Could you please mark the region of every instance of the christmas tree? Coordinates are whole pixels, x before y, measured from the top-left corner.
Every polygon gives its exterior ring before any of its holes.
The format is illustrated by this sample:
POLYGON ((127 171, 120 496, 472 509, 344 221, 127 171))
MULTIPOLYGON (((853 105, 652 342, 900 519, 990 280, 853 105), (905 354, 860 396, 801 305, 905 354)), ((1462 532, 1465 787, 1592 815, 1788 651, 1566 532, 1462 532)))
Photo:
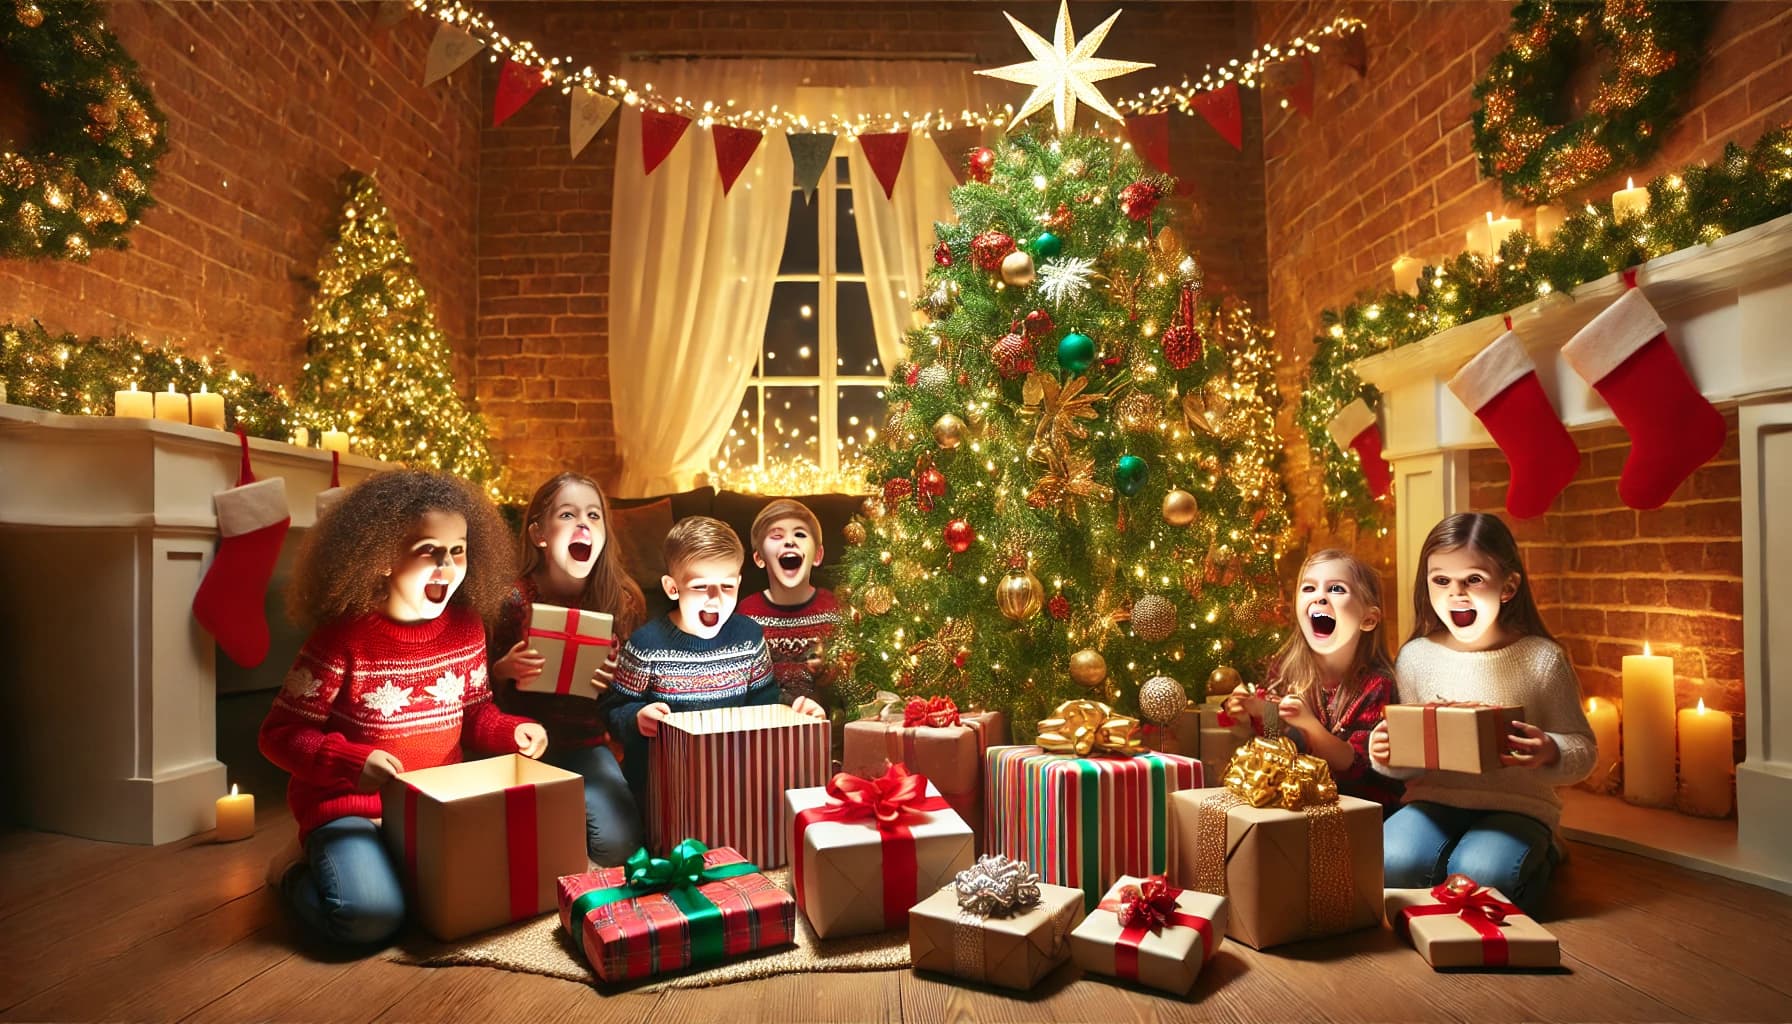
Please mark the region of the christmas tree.
POLYGON ((462 398, 455 386, 452 351, 440 330, 411 258, 372 177, 356 174, 348 179, 338 238, 323 260, 318 273, 319 291, 306 322, 307 350, 294 421, 315 431, 346 429, 353 452, 416 466, 441 469, 476 483, 488 483, 496 475, 484 421, 462 398))
POLYGON ((894 368, 884 430, 870 453, 873 495, 849 528, 844 567, 845 622, 835 651, 845 666, 841 698, 849 706, 883 689, 1011 710, 1019 737, 1063 699, 1092 698, 1165 720, 1201 694, 1216 668, 1256 674, 1287 626, 1277 569, 1289 522, 1274 425, 1276 356, 1268 333, 1236 301, 1204 298, 1199 264, 1180 247, 1156 208, 1173 183, 1146 175, 1136 157, 1113 141, 1085 135, 1025 134, 972 156, 972 179, 952 193, 958 223, 940 225, 924 308, 931 321, 909 337, 912 362, 894 368))

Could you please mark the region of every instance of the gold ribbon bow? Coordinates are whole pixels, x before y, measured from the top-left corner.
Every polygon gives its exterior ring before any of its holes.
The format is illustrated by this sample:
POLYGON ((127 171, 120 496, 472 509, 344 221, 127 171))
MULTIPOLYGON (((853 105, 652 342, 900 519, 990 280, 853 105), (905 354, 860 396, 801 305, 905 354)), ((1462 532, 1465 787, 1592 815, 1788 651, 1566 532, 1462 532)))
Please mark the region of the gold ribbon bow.
POLYGON ((1038 745, 1048 752, 1086 757, 1097 753, 1130 756, 1143 752, 1144 748, 1139 732, 1139 721, 1135 718, 1117 714, 1105 703, 1083 699, 1064 701, 1055 710, 1052 717, 1039 721, 1038 745))
POLYGON ((1337 803, 1338 791, 1327 762, 1322 758, 1299 753, 1290 739, 1282 736, 1274 738, 1258 737, 1239 749, 1228 764, 1223 777, 1226 789, 1247 803, 1262 808, 1279 802, 1285 809, 1296 810, 1306 806, 1337 803))

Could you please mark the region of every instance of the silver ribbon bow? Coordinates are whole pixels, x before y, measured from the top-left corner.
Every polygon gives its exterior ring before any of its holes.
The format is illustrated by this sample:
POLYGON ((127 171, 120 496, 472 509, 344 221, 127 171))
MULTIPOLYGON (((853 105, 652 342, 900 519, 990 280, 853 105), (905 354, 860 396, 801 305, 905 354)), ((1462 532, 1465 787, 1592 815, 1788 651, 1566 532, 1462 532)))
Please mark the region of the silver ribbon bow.
POLYGON ((954 931, 954 951, 955 971, 959 976, 975 980, 985 980, 984 937, 981 925, 989 916, 1007 917, 1038 904, 1040 900, 1039 876, 1026 863, 1001 855, 982 855, 972 867, 958 872, 953 883, 960 909, 954 931))

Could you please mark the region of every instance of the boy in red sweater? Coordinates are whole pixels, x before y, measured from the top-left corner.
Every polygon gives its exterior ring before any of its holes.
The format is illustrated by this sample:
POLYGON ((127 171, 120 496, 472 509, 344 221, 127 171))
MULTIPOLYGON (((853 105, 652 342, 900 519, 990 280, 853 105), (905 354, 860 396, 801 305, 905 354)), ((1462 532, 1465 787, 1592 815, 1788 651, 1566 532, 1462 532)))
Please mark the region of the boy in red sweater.
POLYGON ((452 477, 400 470, 374 477, 351 490, 311 529, 299 552, 288 603, 294 621, 313 628, 259 732, 259 748, 270 761, 292 774, 287 793, 302 845, 270 864, 270 879, 306 924, 335 942, 352 945, 381 943, 397 932, 404 918, 403 888, 379 835, 380 786, 400 772, 460 761, 463 748, 480 757, 515 752, 538 758, 546 749, 546 730, 529 719, 503 714, 493 705, 487 679, 484 621, 494 616, 513 576, 513 554, 503 522, 484 498, 452 477))
POLYGON ((740 602, 741 613, 762 627, 772 660, 774 673, 784 702, 792 703, 800 696, 828 707, 825 697, 831 682, 824 648, 841 621, 837 600, 830 590, 812 585, 811 570, 822 562, 824 550, 819 522, 808 506, 791 499, 776 499, 765 506, 754 519, 750 533, 755 564, 767 570, 769 585, 765 592, 750 595, 740 602))

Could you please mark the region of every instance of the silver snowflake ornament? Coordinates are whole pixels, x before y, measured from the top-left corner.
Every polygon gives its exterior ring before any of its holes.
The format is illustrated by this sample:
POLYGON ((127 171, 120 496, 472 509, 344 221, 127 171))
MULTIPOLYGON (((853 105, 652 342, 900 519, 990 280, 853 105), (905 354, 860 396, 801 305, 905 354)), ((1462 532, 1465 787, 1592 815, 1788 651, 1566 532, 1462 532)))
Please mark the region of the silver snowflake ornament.
POLYGON ((1048 262, 1038 272, 1037 287, 1040 294, 1050 301, 1061 304, 1074 301, 1089 289, 1094 270, 1094 259, 1086 257, 1068 257, 1048 262))

